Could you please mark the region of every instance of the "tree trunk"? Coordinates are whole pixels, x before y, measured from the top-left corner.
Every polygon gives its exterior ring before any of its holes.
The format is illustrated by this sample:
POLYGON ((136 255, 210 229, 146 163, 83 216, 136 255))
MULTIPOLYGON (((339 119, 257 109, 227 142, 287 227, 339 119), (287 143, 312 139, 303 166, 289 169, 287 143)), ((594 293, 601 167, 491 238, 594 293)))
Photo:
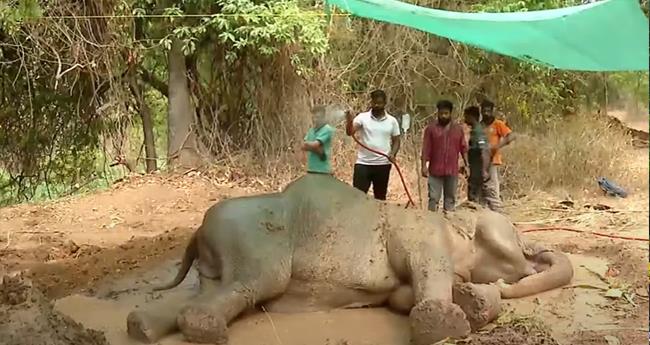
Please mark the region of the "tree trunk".
POLYGON ((603 83, 603 94, 601 102, 601 106, 600 108, 601 114, 606 115, 608 114, 609 106, 609 99, 608 80, 608 76, 606 72, 602 72, 601 74, 603 83))
POLYGON ((130 85, 131 90, 136 100, 140 116, 142 121, 144 141, 145 151, 145 158, 146 172, 151 173, 157 170, 157 159, 154 134, 153 129, 153 122, 150 109, 144 97, 142 83, 134 76, 132 76, 130 85))
POLYGON ((169 74, 168 91, 168 164, 172 169, 177 168, 196 168, 200 163, 200 156, 197 148, 196 135, 193 128, 195 116, 195 109, 192 105, 187 77, 187 72, 184 55, 182 51, 182 42, 178 39, 174 38, 168 56, 168 76, 169 74))

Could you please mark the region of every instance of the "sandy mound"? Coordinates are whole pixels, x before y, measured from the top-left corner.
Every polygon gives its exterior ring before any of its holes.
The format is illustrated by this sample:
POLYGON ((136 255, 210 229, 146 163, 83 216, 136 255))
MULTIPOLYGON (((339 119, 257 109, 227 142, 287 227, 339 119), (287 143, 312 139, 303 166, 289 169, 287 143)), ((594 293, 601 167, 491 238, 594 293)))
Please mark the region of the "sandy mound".
POLYGON ((14 276, 4 276, 0 285, 0 344, 9 345, 108 345, 103 333, 86 329, 68 317, 55 312, 51 305, 39 291, 33 288, 31 283, 22 277, 22 273, 14 276))

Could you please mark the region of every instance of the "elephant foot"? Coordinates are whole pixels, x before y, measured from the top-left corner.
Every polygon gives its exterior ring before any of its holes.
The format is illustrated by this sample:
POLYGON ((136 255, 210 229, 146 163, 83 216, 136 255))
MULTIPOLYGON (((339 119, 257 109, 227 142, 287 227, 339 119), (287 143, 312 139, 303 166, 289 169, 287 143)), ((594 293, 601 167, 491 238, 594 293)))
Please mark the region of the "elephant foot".
POLYGON ((176 323, 169 323, 143 311, 132 311, 127 317, 127 332, 130 337, 144 343, 151 343, 155 342, 164 336, 175 331, 176 323))
POLYGON ((228 343, 227 328, 227 323, 225 319, 211 311, 197 306, 192 306, 183 310, 178 317, 177 322, 180 329, 187 341, 195 343, 224 345, 228 343))
POLYGON ((482 328, 497 317, 501 310, 501 296, 499 288, 493 285, 464 283, 454 285, 453 292, 453 301, 460 306, 466 315, 472 330, 475 331, 482 328))
POLYGON ((469 335, 471 330, 470 325, 466 318, 465 314, 459 306, 450 302, 445 302, 434 300, 427 300, 417 304, 410 312, 411 336, 411 343, 414 345, 429 345, 440 341, 446 338, 463 338, 469 335))

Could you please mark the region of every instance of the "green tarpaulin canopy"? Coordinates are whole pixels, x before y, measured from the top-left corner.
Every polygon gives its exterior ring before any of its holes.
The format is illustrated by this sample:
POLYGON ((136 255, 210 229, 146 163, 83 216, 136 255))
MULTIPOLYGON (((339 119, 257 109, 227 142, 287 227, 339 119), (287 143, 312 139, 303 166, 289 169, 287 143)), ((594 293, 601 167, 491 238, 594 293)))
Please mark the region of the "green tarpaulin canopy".
POLYGON ((636 0, 608 0, 572 7, 550 10, 512 13, 463 13, 438 10, 417 6, 394 0, 326 0, 326 2, 354 15, 414 28, 453 40, 519 59, 546 65, 558 69, 592 71, 648 70, 648 58, 649 46, 648 21, 636 0))

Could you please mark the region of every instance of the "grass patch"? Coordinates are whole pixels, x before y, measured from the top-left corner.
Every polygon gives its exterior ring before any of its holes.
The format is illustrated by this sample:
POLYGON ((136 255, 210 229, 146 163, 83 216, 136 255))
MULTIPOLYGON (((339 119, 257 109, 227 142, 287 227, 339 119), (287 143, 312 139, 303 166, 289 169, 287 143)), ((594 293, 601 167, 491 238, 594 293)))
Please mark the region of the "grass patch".
POLYGON ((596 186, 596 178, 602 176, 606 177, 622 185, 636 182, 629 172, 628 165, 630 158, 631 138, 617 128, 613 127, 602 118, 586 115, 576 115, 551 124, 546 131, 522 134, 504 152, 506 163, 502 172, 503 178, 503 189, 507 197, 525 194, 535 190, 552 190, 560 188, 568 192, 592 189, 596 186))

